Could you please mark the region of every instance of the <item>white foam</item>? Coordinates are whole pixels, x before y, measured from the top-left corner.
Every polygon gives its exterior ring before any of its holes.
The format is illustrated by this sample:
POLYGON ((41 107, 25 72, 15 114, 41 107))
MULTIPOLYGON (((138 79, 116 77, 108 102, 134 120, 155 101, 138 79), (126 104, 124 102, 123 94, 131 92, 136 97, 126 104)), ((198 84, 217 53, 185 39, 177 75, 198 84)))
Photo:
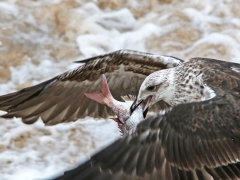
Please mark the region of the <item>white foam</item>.
MULTIPOLYGON (((79 50, 82 55, 81 59, 121 49, 129 49, 141 51, 155 51, 160 54, 164 53, 168 55, 184 58, 187 53, 190 57, 197 48, 207 44, 220 45, 226 51, 225 55, 222 59, 231 61, 240 62, 240 35, 239 30, 240 24, 239 20, 232 10, 234 1, 221 0, 211 1, 206 0, 188 1, 183 1, 172 4, 157 3, 144 7, 141 13, 136 12, 142 7, 137 0, 131 0, 126 3, 124 7, 120 6, 114 10, 110 8, 98 7, 96 1, 88 3, 84 3, 80 0, 74 2, 81 4, 74 6, 71 11, 75 16, 69 19, 69 28, 74 27, 74 30, 78 37, 76 39, 79 50), (200 33, 199 37, 186 47, 180 39, 171 37, 171 33, 179 29, 185 30, 189 28, 196 29, 200 33), (163 52, 164 47, 174 46, 185 47, 179 50, 170 48, 163 52), (147 45, 152 43, 156 46, 151 48, 147 45)), ((119 137, 119 133, 116 123, 110 120, 95 120, 88 118, 81 121, 49 127, 47 127, 40 121, 30 126, 22 123, 20 119, 14 118, 8 120, 4 119, 0 119, 0 168, 1 180, 22 179, 27 180, 47 178, 57 173, 74 166, 87 158, 94 152, 119 137)), ((15 34, 10 38, 16 40, 24 45, 26 40, 39 45, 40 50, 36 50, 38 64, 26 56, 26 62, 16 67, 10 67, 11 75, 10 80, 6 83, 0 84, 0 95, 12 92, 16 90, 25 83, 36 84, 55 76, 69 69, 74 68, 80 64, 72 64, 68 61, 53 61, 50 57, 51 50, 41 49, 42 45, 52 42, 50 28, 46 22, 46 24, 38 22, 34 13, 35 9, 63 2, 60 0, 49 1, 45 0, 41 1, 28 2, 28 8, 18 6, 22 3, 15 4, 16 0, 10 0, 7 2, 0 2, 0 10, 8 16, 13 16, 39 30, 34 30, 27 32, 20 32, 15 34)), ((13 28, 13 22, 1 22, 1 28, 13 28)), ((0 47, 4 52, 7 50, 5 42, 0 39, 2 43, 0 47)), ((208 50, 218 55, 218 51, 214 49, 208 50)), ((240 70, 233 67, 236 72, 240 70)), ((14 51, 10 49, 7 51, 14 51)))
POLYGON ((0 2, 0 10, 3 11, 5 12, 3 13, 11 14, 15 16, 17 16, 19 14, 19 10, 17 6, 15 4, 6 2, 0 2))

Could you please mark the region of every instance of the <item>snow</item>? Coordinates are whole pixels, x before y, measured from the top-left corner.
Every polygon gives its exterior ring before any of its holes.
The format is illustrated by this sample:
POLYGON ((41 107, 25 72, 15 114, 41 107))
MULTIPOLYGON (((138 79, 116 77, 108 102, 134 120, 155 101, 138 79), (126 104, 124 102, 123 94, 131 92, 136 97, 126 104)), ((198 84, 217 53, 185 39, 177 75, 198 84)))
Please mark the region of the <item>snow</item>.
MULTIPOLYGON (((161 4, 151 0, 147 6, 140 4, 138 0, 131 0, 121 6, 114 1, 108 4, 104 0, 91 2, 83 1, 72 1, 68 4, 62 0, 46 1, 26 1, 9 0, 0 3, 0 9, 5 15, 0 17, 2 37, 0 33, 0 72, 7 69, 11 72, 6 81, 0 84, 0 95, 11 93, 24 87, 34 85, 80 65, 72 61, 82 59, 121 49, 129 49, 174 56, 185 59, 198 56, 216 58, 229 61, 240 62, 240 34, 239 29, 240 25, 238 4, 233 1, 219 0, 213 1, 201 0, 191 1, 179 1, 161 4), (4 54, 8 50, 13 54, 23 53, 22 62, 16 65, 9 61, 9 66, 2 65, 6 60, 4 54), (51 13, 57 9, 53 19, 57 18, 58 24, 51 24, 51 13), (47 9, 45 13, 41 14, 39 9, 53 7, 53 9, 47 9), (76 51, 69 51, 75 48, 77 52, 75 56, 70 56, 76 51), (15 27, 12 34, 8 32, 13 26, 15 27)), ((24 125, 19 118, 7 119, 0 119, 0 180, 20 180, 47 179, 72 167, 87 159, 95 152, 120 137, 116 123, 109 119, 94 119, 87 117, 75 122, 53 126, 45 126, 40 120, 32 125, 24 125)))

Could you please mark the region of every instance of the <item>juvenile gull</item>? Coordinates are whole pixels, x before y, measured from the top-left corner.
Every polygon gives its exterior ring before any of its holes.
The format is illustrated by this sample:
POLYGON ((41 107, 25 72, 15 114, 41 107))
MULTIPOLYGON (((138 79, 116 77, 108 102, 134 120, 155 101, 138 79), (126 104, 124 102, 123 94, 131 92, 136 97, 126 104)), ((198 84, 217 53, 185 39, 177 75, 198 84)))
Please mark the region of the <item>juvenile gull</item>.
MULTIPOLYGON (((85 92, 90 93, 97 90, 101 81, 102 74, 105 74, 108 81, 109 88, 113 95, 117 100, 121 100, 121 96, 128 94, 137 95, 140 86, 145 77, 151 73, 160 69, 165 69, 177 66, 183 61, 177 58, 128 50, 121 50, 99 56, 80 61, 78 63, 86 63, 76 69, 57 76, 49 80, 28 88, 26 88, 20 91, 2 96, 0 96, 0 109, 8 113, 1 117, 9 118, 16 117, 21 117, 23 122, 29 124, 33 123, 41 117, 43 122, 48 125, 52 125, 64 122, 76 121, 77 119, 89 116, 97 118, 107 118, 111 115, 114 115, 111 109, 95 102, 85 96, 85 92)), ((161 102, 151 109, 154 110, 161 109, 167 107, 166 103, 161 102)))
POLYGON ((240 179, 240 93, 240 64, 204 58, 194 58, 184 62, 176 58, 124 50, 82 61, 87 63, 76 70, 63 74, 41 84, 25 89, 21 91, 0 97, 0 109, 8 112, 4 117, 22 117, 24 122, 30 123, 36 121, 39 116, 46 124, 53 124, 70 121, 89 115, 96 117, 103 115, 108 117, 109 111, 99 108, 95 102, 94 106, 87 97, 83 97, 86 92, 94 92, 99 84, 102 74, 106 74, 110 89, 114 97, 126 94, 136 94, 139 88, 137 98, 131 107, 132 112, 142 103, 146 101, 146 109, 159 103, 164 110, 148 118, 138 125, 136 132, 120 139, 96 154, 89 160, 55 179, 62 180, 117 179, 153 179, 167 180, 178 179, 188 180, 217 179, 240 179))
POLYGON ((154 180, 199 180, 222 179, 240 179, 240 76, 239 72, 235 70, 240 68, 239 64, 204 58, 194 58, 172 69, 155 72, 148 76, 144 81, 141 86, 136 100, 131 107, 132 112, 140 104, 147 99, 146 108, 159 101, 162 100, 172 106, 165 111, 150 117, 139 124, 135 133, 118 140, 103 150, 95 154, 91 159, 80 165, 72 170, 66 172, 54 180, 64 180, 71 179, 75 180, 102 179, 140 179, 145 180, 149 179, 154 180))

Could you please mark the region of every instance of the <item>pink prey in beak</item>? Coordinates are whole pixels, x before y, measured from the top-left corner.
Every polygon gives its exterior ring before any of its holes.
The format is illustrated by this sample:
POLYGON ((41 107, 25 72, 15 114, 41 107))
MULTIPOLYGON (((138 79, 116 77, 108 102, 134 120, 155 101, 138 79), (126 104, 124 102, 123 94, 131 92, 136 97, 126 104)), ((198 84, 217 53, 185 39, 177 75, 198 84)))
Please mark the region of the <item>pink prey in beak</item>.
POLYGON ((87 97, 103 105, 105 105, 111 108, 113 112, 117 115, 117 118, 110 118, 116 122, 117 122, 119 130, 122 135, 129 134, 133 133, 136 129, 137 125, 143 120, 144 120, 143 114, 143 110, 141 106, 138 107, 134 113, 134 114, 130 115, 130 107, 132 103, 136 98, 136 96, 132 95, 121 96, 121 97, 124 101, 124 102, 116 100, 112 95, 108 86, 107 80, 104 74, 102 77, 101 87, 100 90, 96 92, 86 93, 85 94, 87 97))

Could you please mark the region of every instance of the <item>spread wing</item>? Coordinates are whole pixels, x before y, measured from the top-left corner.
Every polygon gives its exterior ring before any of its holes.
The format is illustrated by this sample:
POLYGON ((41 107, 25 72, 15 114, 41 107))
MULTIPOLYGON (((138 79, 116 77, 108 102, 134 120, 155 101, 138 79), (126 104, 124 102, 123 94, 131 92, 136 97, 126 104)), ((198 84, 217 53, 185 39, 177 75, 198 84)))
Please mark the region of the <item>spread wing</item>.
POLYGON ((238 106, 232 104, 231 99, 223 101, 221 98, 202 103, 194 103, 176 106, 171 109, 166 115, 162 116, 159 115, 150 117, 138 126, 138 130, 134 135, 120 139, 105 149, 96 154, 88 161, 76 168, 55 179, 56 180, 65 180, 69 179, 76 180, 80 180, 99 179, 97 180, 112 179, 116 180, 125 179, 149 179, 174 180, 172 179, 191 180, 218 179, 235 179, 240 178, 240 130, 239 115, 235 114, 239 109, 229 114, 228 110, 238 106))
MULTIPOLYGON (((74 70, 60 75, 42 83, 22 90, 14 93, 5 95, 0 97, 0 110, 4 110, 8 113, 2 117, 8 118, 15 117, 21 117, 24 123, 34 123, 40 116, 45 124, 51 125, 63 122, 75 121, 76 119, 88 116, 105 118, 112 114, 111 110, 106 107, 95 102, 85 97, 84 93, 89 92, 98 91, 102 73, 106 75, 111 92, 116 99, 120 100, 120 96, 128 94, 136 95, 142 82, 146 76, 156 70, 174 67, 178 65, 182 61, 176 58, 145 53, 127 50, 122 50, 80 61, 85 64, 74 70)), ((165 106, 164 104, 160 104, 160 106, 165 106)))
POLYGON ((240 85, 240 78, 237 71, 240 66, 238 64, 221 62, 213 60, 205 60, 200 58, 189 61, 189 65, 194 62, 201 61, 202 70, 204 73, 203 78, 206 84, 215 90, 216 96, 212 99, 200 102, 195 102, 177 105, 173 107, 164 115, 156 115, 147 119, 140 124, 135 134, 120 139, 95 155, 88 161, 72 170, 71 170, 54 180, 76 179, 74 180, 97 179, 142 179, 181 180, 236 179, 240 179, 240 103, 239 99, 240 85))

